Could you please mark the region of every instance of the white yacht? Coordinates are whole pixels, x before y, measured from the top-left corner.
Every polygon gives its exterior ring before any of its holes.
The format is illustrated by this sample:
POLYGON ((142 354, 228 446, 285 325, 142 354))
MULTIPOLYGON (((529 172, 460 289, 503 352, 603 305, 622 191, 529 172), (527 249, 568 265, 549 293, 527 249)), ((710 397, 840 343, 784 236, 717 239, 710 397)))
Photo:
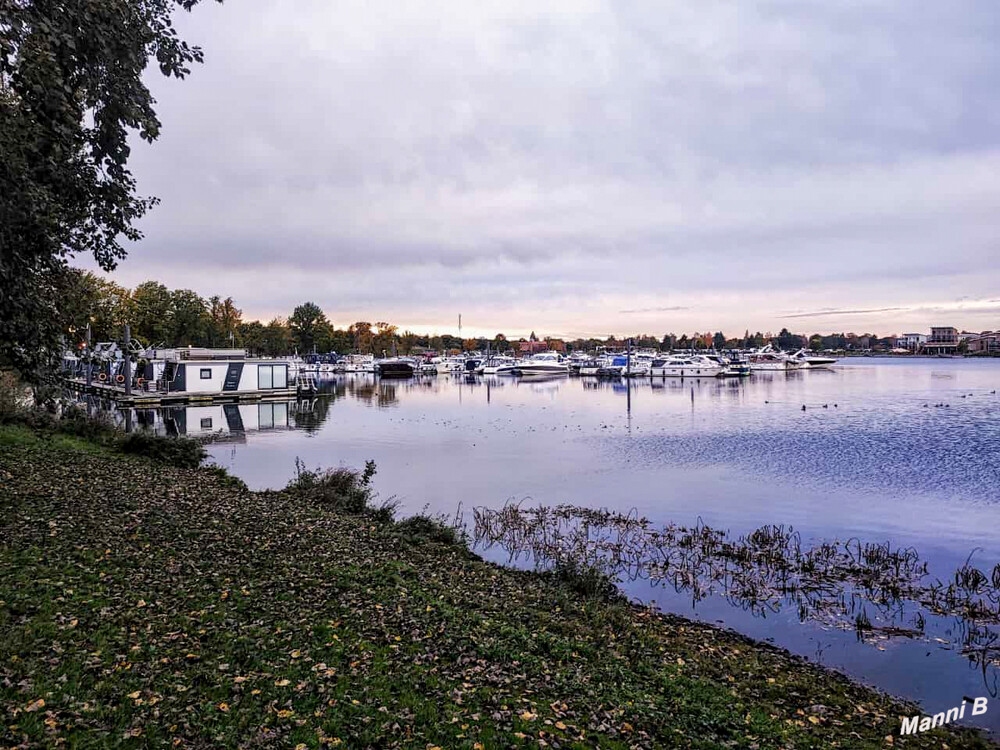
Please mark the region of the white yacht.
POLYGON ((710 353, 703 355, 705 358, 722 366, 723 370, 720 375, 726 377, 734 377, 747 376, 751 374, 751 370, 750 366, 747 362, 740 360, 734 360, 718 353, 710 353))
POLYGON ((374 355, 368 354, 366 355, 349 355, 345 358, 344 365, 344 371, 348 373, 374 373, 376 372, 374 355))
POLYGON ((437 366, 437 371, 440 373, 452 374, 453 373, 461 373, 465 371, 464 359, 457 357, 440 357, 437 366))
POLYGON ((422 374, 429 375, 437 374, 443 370, 442 365, 443 360, 439 357, 432 357, 432 358, 420 360, 416 368, 417 371, 422 374))
POLYGON ((602 368, 609 366, 611 358, 606 356, 599 356, 581 364, 578 371, 580 376, 591 377, 597 376, 602 368))
POLYGON ((752 371, 792 371, 802 369, 803 364, 783 352, 773 350, 769 345, 756 352, 749 353, 748 360, 752 371))
POLYGON ((724 365, 703 355, 677 355, 668 357, 654 359, 651 363, 650 374, 655 377, 716 377, 722 375, 726 369, 724 365))
POLYGON ((568 374, 569 368, 560 355, 554 352, 543 352, 518 361, 515 368, 516 373, 523 375, 533 375, 546 374, 551 375, 568 374))
POLYGON ((791 359, 799 363, 801 367, 808 369, 829 368, 836 364, 839 360, 833 357, 826 357, 815 355, 803 348, 790 355, 791 359))
POLYGON ((634 353, 629 359, 623 374, 632 377, 647 377, 651 376, 652 364, 655 358, 652 354, 645 352, 634 353))
POLYGON ((477 372, 488 375, 508 375, 513 374, 515 369, 517 369, 517 363, 514 358, 505 356, 493 356, 481 365, 477 372))

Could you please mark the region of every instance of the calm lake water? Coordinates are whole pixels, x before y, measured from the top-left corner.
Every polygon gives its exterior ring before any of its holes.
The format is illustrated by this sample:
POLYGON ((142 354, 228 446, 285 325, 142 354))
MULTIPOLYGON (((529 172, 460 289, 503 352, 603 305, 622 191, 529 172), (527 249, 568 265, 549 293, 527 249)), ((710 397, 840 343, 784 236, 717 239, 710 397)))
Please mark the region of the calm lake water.
MULTIPOLYGON (((144 417, 162 428, 191 434, 223 432, 209 450, 214 460, 256 488, 282 487, 294 473, 296 457, 311 467, 362 466, 368 458, 377 462, 376 486, 382 497, 396 497, 405 512, 464 513, 468 523, 472 507, 500 507, 512 500, 528 506, 565 504, 636 512, 658 525, 703 523, 739 535, 767 524, 792 525, 805 545, 846 538, 913 548, 934 575, 946 580, 969 559, 989 575, 1000 554, 1000 360, 858 358, 843 361, 832 370, 761 374, 742 380, 640 380, 630 384, 574 378, 552 380, 451 376, 378 382, 367 376, 341 376, 327 383, 327 393, 309 402, 241 406, 238 418, 218 407, 195 407, 144 417)), ((620 584, 630 596, 669 611, 722 624, 842 670, 867 683, 920 701, 932 713, 959 704, 964 696, 999 695, 1000 630, 992 625, 921 613, 923 636, 860 639, 845 623, 801 618, 791 600, 757 612, 719 587, 699 601, 684 587, 653 585, 641 578, 620 584), (963 656, 963 643, 979 650, 963 656)), ((919 607, 865 609, 873 624, 909 627, 919 607)), ((507 563, 510 551, 497 546, 478 549, 488 559, 507 563)), ((1000 730, 999 704, 980 719, 1000 730)))

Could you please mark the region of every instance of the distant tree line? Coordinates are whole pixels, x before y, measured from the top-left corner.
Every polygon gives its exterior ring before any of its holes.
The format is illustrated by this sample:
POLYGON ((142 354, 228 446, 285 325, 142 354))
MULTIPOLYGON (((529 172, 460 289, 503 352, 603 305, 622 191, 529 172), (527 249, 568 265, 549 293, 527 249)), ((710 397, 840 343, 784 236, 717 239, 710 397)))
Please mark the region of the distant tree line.
MULTIPOLYGON (((61 288, 60 323, 68 345, 81 345, 87 325, 91 327, 92 341, 121 340, 124 323, 130 324, 132 336, 149 346, 172 347, 195 346, 246 348, 252 355, 267 356, 318 353, 414 354, 426 351, 441 352, 481 351, 518 352, 523 341, 538 341, 533 332, 528 340, 510 338, 499 332, 495 337, 464 338, 446 334, 432 335, 403 331, 388 321, 358 321, 342 329, 334 326, 319 306, 311 301, 296 306, 288 317, 275 317, 268 322, 244 320, 232 297, 203 297, 189 289, 172 290, 153 280, 129 289, 80 269, 69 269, 61 288)), ((660 338, 642 333, 631 337, 633 347, 660 350, 688 349, 703 350, 760 347, 768 343, 789 350, 807 346, 813 349, 861 349, 889 343, 870 334, 801 335, 784 328, 777 334, 746 331, 742 337, 727 338, 722 332, 667 333, 660 338)), ((550 348, 567 351, 592 351, 598 348, 624 349, 629 339, 612 336, 605 338, 543 339, 550 348)))

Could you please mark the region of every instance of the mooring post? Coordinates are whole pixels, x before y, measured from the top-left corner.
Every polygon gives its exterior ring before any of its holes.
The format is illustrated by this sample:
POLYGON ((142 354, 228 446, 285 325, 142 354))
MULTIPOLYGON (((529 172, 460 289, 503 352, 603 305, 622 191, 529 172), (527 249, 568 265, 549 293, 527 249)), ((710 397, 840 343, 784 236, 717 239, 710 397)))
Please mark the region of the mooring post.
POLYGON ((129 398, 132 394, 131 370, 130 351, 130 328, 129 324, 125 324, 124 329, 124 375, 125 395, 129 398))
POLYGON ((87 323, 85 334, 85 384, 88 390, 92 384, 92 368, 91 345, 91 327, 89 322, 87 323))
POLYGON ((627 341, 627 358, 626 377, 630 377, 631 373, 631 362, 632 344, 632 340, 630 337, 627 341))

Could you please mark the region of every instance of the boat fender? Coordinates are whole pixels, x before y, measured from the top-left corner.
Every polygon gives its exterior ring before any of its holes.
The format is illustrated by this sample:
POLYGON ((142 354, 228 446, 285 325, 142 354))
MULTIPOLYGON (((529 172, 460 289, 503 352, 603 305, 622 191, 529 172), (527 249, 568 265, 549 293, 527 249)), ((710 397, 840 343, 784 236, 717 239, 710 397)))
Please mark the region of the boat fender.
POLYGON ((116 382, 121 383, 123 383, 125 379, 123 375, 119 374, 116 377, 116 382))
POLYGON ((104 381, 107 379, 107 375, 105 373, 101 372, 100 374, 99 372, 98 378, 100 381, 104 381))

